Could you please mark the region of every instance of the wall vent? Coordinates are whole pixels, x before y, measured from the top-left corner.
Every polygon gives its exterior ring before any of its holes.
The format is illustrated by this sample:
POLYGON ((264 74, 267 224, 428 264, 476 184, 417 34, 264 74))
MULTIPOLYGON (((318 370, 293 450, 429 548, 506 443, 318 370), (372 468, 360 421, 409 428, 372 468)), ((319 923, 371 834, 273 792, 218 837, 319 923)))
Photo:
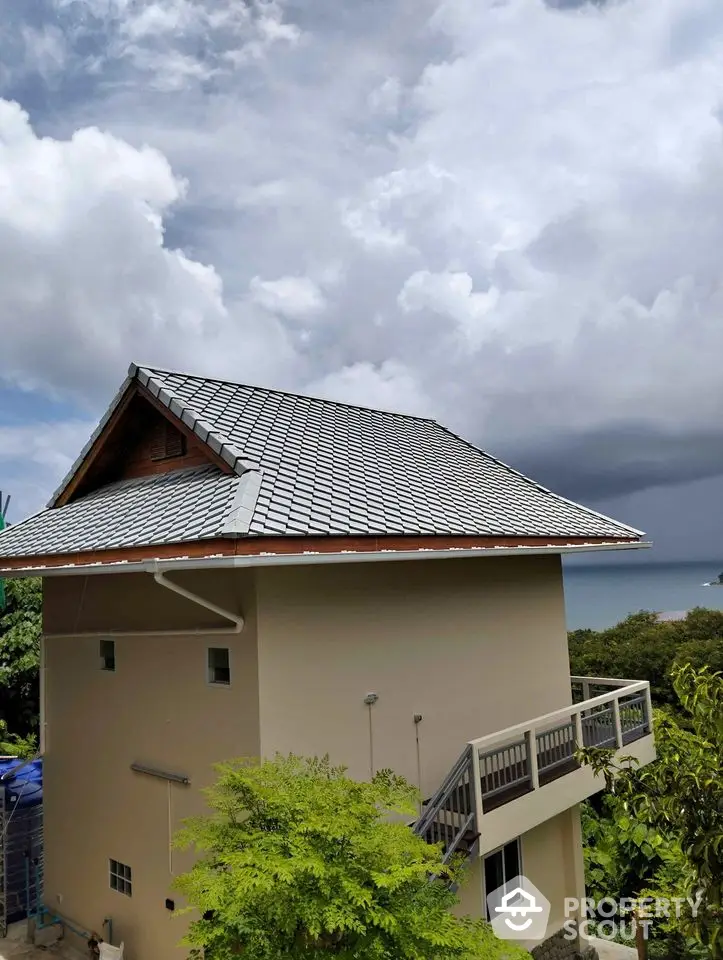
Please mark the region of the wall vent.
POLYGON ((183 456, 186 451, 186 438, 177 428, 167 421, 161 421, 155 426, 151 437, 150 452, 151 461, 159 461, 183 456))

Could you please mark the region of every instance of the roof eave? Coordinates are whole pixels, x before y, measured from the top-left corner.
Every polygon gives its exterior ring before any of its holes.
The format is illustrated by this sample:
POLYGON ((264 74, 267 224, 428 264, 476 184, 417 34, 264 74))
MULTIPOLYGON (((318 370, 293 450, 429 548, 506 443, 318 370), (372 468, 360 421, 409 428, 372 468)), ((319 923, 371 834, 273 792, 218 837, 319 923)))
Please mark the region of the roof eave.
POLYGON ((409 550, 384 549, 373 551, 352 550, 335 552, 303 551, 296 553, 280 553, 266 552, 243 555, 211 555, 200 557, 180 556, 172 558, 68 564, 62 565, 40 564, 23 567, 0 568, 0 576, 4 578, 41 577, 146 572, 161 570, 226 569, 248 567, 284 566, 440 559, 458 559, 476 557, 491 557, 561 555, 651 548, 653 542, 639 541, 612 541, 601 543, 577 543, 565 545, 466 547, 440 549, 420 548, 409 550))

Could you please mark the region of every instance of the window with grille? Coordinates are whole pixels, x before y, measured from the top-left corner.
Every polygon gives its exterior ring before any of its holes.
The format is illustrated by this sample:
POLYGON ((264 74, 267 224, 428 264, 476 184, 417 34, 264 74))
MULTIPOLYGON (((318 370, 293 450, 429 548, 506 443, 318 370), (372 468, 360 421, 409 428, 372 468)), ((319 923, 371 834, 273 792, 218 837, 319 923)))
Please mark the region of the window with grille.
POLYGON ((99 652, 100 654, 100 666, 102 670, 113 672, 115 671, 115 641, 111 639, 101 639, 99 652))
POLYGON ((132 896, 132 874, 130 866, 124 864, 110 858, 109 862, 110 884, 111 889, 130 897, 132 896))
POLYGON ((150 454, 151 460, 158 461, 183 456, 186 451, 186 438, 174 425, 167 421, 159 421, 154 428, 151 438, 150 454))
POLYGON ((208 682, 212 684, 230 685, 230 653, 228 648, 208 648, 208 682))

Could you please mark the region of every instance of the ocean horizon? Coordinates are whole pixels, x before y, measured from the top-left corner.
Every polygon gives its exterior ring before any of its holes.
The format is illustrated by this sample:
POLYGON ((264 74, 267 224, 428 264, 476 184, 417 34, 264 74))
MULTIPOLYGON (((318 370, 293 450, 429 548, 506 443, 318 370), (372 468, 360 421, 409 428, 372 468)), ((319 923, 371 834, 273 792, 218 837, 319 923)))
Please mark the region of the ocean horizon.
POLYGON ((600 630, 614 625, 629 615, 642 610, 657 612, 680 612, 699 607, 723 610, 723 586, 703 586, 717 577, 723 568, 723 561, 660 562, 636 563, 564 564, 564 584, 568 629, 590 628, 600 630))

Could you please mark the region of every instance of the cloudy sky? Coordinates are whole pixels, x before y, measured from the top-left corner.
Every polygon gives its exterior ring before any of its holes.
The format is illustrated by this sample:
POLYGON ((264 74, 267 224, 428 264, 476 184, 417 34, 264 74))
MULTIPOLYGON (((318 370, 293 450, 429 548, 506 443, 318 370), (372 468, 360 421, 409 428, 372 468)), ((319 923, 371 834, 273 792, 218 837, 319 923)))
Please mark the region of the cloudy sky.
POLYGON ((624 0, 599 4, 558 0, 118 0, 0 0, 0 488, 13 494, 12 521, 37 508, 56 484, 134 360, 433 416, 550 486, 651 532, 659 558, 723 555, 723 8, 719 0, 624 0))

